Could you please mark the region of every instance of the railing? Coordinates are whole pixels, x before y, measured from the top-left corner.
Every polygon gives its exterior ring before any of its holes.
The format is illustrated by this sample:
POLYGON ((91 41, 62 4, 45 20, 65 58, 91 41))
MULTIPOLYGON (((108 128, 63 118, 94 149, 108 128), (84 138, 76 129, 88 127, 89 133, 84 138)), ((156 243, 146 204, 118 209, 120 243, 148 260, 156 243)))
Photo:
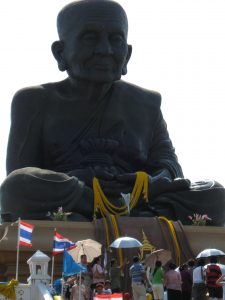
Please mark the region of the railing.
MULTIPOLYGON (((27 284, 19 284, 19 285, 15 287, 16 297, 16 299, 21 300, 30 300, 31 298, 31 286, 27 284)), ((0 294, 0 300, 7 300, 9 299, 0 294)))
MULTIPOLYGON (((25 284, 19 284, 16 288, 15 286, 16 296, 16 300, 32 300, 30 299, 37 300, 52 300, 53 298, 47 288, 44 284, 38 284, 35 288, 36 291, 32 293, 32 288, 34 288, 34 286, 32 287, 31 285, 25 284)), ((0 300, 9 300, 9 299, 0 294, 0 300)))
POLYGON ((43 284, 38 284, 37 287, 37 298, 34 299, 36 300, 52 300, 53 298, 46 286, 43 284))

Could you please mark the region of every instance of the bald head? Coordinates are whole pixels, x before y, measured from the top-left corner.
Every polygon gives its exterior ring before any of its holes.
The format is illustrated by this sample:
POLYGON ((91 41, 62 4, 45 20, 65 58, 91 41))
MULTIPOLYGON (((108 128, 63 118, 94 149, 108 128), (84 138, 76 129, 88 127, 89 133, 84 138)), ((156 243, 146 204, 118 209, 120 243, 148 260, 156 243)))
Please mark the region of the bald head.
POLYGON ((80 0, 71 3, 63 8, 59 13, 57 20, 58 33, 60 41, 54 42, 52 46, 52 52, 58 63, 59 69, 68 73, 70 78, 77 78, 92 81, 111 82, 119 79, 127 73, 127 64, 130 58, 132 50, 132 46, 127 44, 128 23, 126 14, 123 8, 116 2, 109 0, 80 0))
POLYGON ((70 33, 72 29, 73 31, 73 27, 77 25, 85 19, 90 20, 94 22, 103 19, 109 21, 113 21, 118 22, 126 33, 127 36, 128 30, 128 23, 127 16, 124 10, 121 5, 114 1, 108 0, 79 0, 71 3, 65 6, 59 13, 57 19, 57 27, 58 33, 60 40, 63 40, 69 32, 70 33))

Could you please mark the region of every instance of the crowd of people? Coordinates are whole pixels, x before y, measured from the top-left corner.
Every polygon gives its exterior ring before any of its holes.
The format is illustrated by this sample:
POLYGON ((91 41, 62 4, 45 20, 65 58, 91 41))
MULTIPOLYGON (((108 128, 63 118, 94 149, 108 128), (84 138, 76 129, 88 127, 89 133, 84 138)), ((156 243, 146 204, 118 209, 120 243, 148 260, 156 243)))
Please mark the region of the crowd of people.
MULTIPOLYGON (((123 298, 137 300, 190 300, 208 300, 216 299, 220 300, 225 299, 225 287, 223 293, 223 285, 225 285, 225 266, 218 263, 217 257, 211 257, 207 265, 204 257, 197 260, 190 260, 180 266, 176 266, 173 262, 168 263, 165 268, 160 260, 156 261, 154 268, 147 268, 140 260, 138 256, 133 256, 133 261, 129 269, 129 274, 131 282, 131 287, 130 291, 124 291, 121 284, 121 280, 122 270, 115 258, 111 259, 109 268, 105 269, 101 263, 101 257, 95 258, 91 264, 88 264, 86 255, 82 255, 80 264, 86 270, 80 275, 75 275, 70 277, 65 280, 65 285, 64 298, 68 300, 91 300, 98 295, 104 295, 118 293, 122 293, 123 298)), ((61 294, 61 290, 58 292, 61 294)))
POLYGON ((57 283, 59 282, 57 279, 55 286, 54 286, 56 293, 61 295, 63 292, 65 300, 89 300, 93 299, 95 295, 104 294, 121 293, 121 269, 117 262, 118 261, 114 258, 111 259, 109 270, 107 270, 102 266, 101 261, 101 257, 95 258, 90 265, 87 261, 87 257, 85 254, 80 256, 80 265, 86 270, 81 273, 81 277, 79 274, 65 278, 64 279, 64 288, 62 288, 62 285, 57 283))
POLYGON ((149 274, 147 273, 145 267, 136 255, 133 259, 133 264, 130 269, 133 300, 142 300, 146 299, 146 291, 150 293, 148 299, 161 300, 207 300, 205 299, 214 300, 221 300, 225 299, 225 266, 218 263, 217 257, 211 256, 208 264, 205 259, 201 258, 197 260, 192 259, 180 266, 176 266, 173 262, 169 263, 166 268, 163 267, 161 261, 156 261, 154 268, 150 269, 149 274))

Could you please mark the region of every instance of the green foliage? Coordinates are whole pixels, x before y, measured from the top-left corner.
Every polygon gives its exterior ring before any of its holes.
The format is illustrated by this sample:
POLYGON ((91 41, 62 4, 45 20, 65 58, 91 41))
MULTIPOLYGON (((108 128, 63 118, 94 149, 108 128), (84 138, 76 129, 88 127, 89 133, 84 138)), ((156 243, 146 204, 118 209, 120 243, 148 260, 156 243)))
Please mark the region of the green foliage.
POLYGON ((58 210, 57 211, 52 213, 50 212, 48 212, 47 216, 51 218, 54 221, 67 221, 68 216, 72 214, 71 212, 67 212, 63 211, 63 208, 62 207, 58 207, 58 210))

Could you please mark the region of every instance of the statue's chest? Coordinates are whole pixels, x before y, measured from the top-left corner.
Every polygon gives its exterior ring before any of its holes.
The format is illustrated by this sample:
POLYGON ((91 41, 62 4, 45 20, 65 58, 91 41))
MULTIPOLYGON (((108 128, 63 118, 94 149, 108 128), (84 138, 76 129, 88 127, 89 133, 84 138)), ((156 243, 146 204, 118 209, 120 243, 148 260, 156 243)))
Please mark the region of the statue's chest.
POLYGON ((87 130, 95 130, 95 125, 98 121, 98 115, 92 117, 93 111, 82 103, 75 103, 68 102, 64 103, 58 103, 53 107, 51 107, 51 110, 46 111, 45 117, 44 128, 44 137, 48 143, 59 144, 64 144, 75 138, 75 136, 81 134, 87 130))
POLYGON ((122 145, 133 148, 139 149, 139 151, 147 150, 149 146, 149 139, 151 136, 151 130, 148 126, 146 129, 146 118, 142 113, 142 119, 136 110, 129 110, 129 106, 122 105, 115 100, 115 102, 107 103, 102 103, 102 105, 90 106, 85 105, 83 102, 56 102, 54 106, 51 106, 51 110, 46 110, 43 132, 44 139, 48 149, 52 149, 61 151, 61 149, 69 149, 73 145, 79 146, 82 141, 92 139, 108 139, 117 141, 122 145))

